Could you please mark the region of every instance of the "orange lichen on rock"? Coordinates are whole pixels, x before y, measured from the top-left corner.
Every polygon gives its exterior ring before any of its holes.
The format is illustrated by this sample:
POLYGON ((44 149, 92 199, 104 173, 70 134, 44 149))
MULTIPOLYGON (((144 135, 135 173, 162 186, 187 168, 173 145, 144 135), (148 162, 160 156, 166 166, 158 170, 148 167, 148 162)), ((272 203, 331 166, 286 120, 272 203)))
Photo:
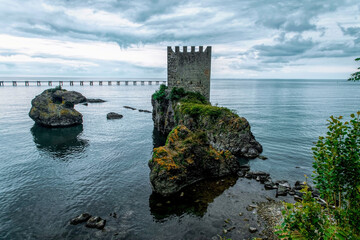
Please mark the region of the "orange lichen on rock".
POLYGON ((169 195, 178 191, 182 188, 192 183, 205 178, 220 177, 231 174, 235 174, 239 168, 239 161, 228 151, 218 151, 210 145, 204 132, 199 131, 193 132, 183 125, 179 125, 171 131, 167 139, 165 146, 154 148, 152 158, 149 162, 149 166, 151 170, 150 178, 154 191, 164 195, 169 195))
POLYGON ((167 170, 168 171, 171 169, 176 169, 180 167, 175 163, 175 162, 173 158, 164 147, 157 147, 159 148, 154 148, 154 151, 152 161, 158 165, 160 167, 158 168, 163 168, 167 170))

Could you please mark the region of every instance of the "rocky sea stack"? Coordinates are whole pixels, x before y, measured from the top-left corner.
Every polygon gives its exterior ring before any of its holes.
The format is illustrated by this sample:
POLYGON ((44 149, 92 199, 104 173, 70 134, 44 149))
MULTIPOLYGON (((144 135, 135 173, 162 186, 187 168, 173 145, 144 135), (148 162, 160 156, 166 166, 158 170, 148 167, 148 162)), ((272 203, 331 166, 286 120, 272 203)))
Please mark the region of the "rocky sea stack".
POLYGON ((187 92, 181 88, 173 88, 170 92, 165 85, 161 85, 160 90, 153 94, 152 98, 153 112, 153 120, 156 129, 164 134, 169 134, 165 146, 154 149, 154 154, 148 165, 151 169, 150 178, 154 191, 162 195, 167 196, 178 191, 184 187, 205 178, 222 177, 227 175, 236 173, 240 167, 237 157, 254 158, 258 156, 262 151, 262 147, 256 140, 250 130, 250 126, 247 120, 228 109, 223 107, 212 106, 201 93, 187 92))
POLYGON ((193 132, 183 125, 179 125, 169 134, 165 146, 154 149, 152 160, 149 161, 149 166, 151 170, 150 176, 150 180, 153 186, 154 191, 164 196, 177 192, 186 186, 203 179, 208 178, 222 177, 227 175, 236 174, 240 167, 238 160, 228 151, 217 151, 210 145, 205 132, 201 131, 193 132))
POLYGON ((235 113, 228 109, 223 107, 212 106, 200 93, 186 92, 181 88, 173 88, 171 92, 167 90, 165 85, 162 85, 159 91, 154 94, 152 98, 153 112, 153 119, 155 128, 162 133, 167 135, 174 127, 180 124, 184 125, 192 131, 203 130, 206 134, 210 143, 217 151, 228 150, 237 157, 254 158, 258 157, 262 150, 261 144, 257 142, 251 131, 249 122, 244 118, 239 116, 235 113))
POLYGON ((73 91, 68 91, 59 87, 54 88, 46 90, 39 95, 34 98, 31 103, 32 107, 29 113, 30 118, 31 118, 37 123, 43 126, 50 127, 66 127, 75 125, 83 123, 82 114, 75 110, 74 107, 75 104, 86 102, 86 98, 80 93, 73 91))

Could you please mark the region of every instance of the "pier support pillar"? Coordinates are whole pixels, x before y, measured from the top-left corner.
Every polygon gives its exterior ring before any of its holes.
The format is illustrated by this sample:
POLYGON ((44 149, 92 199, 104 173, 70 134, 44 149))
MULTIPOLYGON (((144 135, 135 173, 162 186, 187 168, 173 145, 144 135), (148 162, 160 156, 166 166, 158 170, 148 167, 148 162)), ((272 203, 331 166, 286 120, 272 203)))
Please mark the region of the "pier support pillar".
POLYGON ((12 85, 14 86, 17 86, 17 82, 15 81, 14 80, 12 85))
POLYGON ((0 86, 4 86, 4 82, 2 81, 0 81, 0 86))
POLYGON ((133 81, 133 85, 137 85, 137 82, 135 81, 133 81))
POLYGON ((90 81, 90 86, 93 86, 93 81, 90 81))
POLYGON ((159 85, 159 81, 156 81, 156 85, 159 85))
POLYGON ((41 86, 41 82, 39 81, 37 81, 37 86, 41 86))
POLYGON ((83 86, 84 84, 84 82, 82 81, 80 81, 80 86, 83 86))
POLYGON ((120 81, 117 81, 117 85, 120 85, 120 81))
POLYGON ((59 86, 63 86, 63 81, 59 81, 59 86))
POLYGON ((102 86, 102 81, 99 81, 99 85, 102 86))
POLYGON ((108 84, 109 86, 113 84, 112 83, 111 81, 108 81, 108 84))
POLYGON ((125 85, 128 85, 128 81, 125 81, 125 85))
POLYGON ((70 86, 73 86, 74 84, 74 82, 72 81, 70 81, 70 86))
POLYGON ((144 81, 141 81, 141 85, 144 85, 144 81))
POLYGON ((29 86, 29 81, 25 81, 25 86, 29 86))
POLYGON ((52 86, 52 81, 48 81, 48 86, 52 86))
POLYGON ((152 81, 148 81, 148 85, 152 85, 152 81))

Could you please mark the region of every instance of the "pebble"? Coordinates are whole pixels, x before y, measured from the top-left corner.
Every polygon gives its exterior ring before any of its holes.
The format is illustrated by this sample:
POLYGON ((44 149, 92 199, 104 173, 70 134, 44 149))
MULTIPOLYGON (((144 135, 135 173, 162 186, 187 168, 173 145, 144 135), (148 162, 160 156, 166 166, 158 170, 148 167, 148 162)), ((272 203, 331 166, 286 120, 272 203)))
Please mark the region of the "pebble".
POLYGON ((249 232, 251 233, 255 233, 257 230, 257 228, 253 227, 249 227, 249 232))

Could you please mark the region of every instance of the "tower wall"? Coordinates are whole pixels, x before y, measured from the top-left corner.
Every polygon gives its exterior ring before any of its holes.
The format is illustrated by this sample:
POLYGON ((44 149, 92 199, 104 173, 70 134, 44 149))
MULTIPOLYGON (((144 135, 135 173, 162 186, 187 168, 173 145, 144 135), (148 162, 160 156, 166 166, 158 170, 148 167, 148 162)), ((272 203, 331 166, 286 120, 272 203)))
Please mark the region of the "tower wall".
POLYGON ((188 91, 199 92, 206 97, 208 101, 210 98, 210 85, 211 63, 211 46, 208 46, 204 51, 202 46, 199 46, 199 51, 195 52, 195 48, 193 45, 189 50, 185 45, 181 53, 179 46, 175 46, 175 51, 170 47, 167 48, 168 78, 168 88, 176 87, 183 88, 188 91))

